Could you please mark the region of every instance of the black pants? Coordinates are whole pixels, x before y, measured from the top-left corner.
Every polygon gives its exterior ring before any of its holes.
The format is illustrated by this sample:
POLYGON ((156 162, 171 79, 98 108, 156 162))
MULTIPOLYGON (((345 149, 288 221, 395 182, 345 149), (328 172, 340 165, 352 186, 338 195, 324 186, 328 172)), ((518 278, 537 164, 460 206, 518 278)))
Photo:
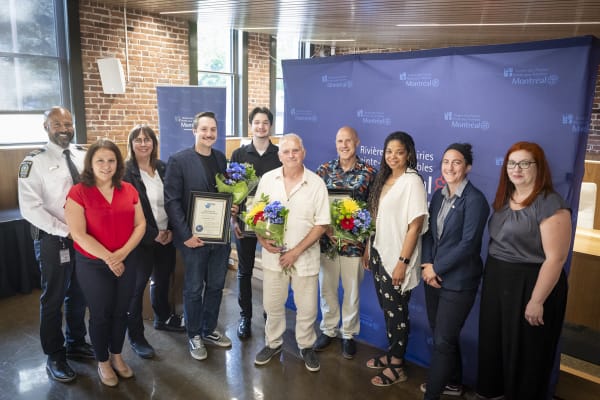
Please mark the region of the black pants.
POLYGON ((427 381, 427 391, 423 399, 427 400, 440 398, 446 384, 462 385, 462 362, 460 346, 460 333, 476 297, 477 288, 461 291, 454 291, 443 288, 438 289, 425 284, 425 296, 428 319, 433 335, 433 351, 427 381))
POLYGON ((241 239, 236 239, 236 246, 238 254, 238 272, 237 276, 238 280, 238 302, 241 310, 240 315, 246 318, 252 318, 252 276, 255 263, 255 256, 257 241, 257 239, 252 237, 245 237, 241 239))
POLYGON ((477 392, 486 397, 493 397, 504 395, 505 400, 541 400, 547 397, 550 377, 554 364, 557 346, 560 336, 566 307, 567 291, 567 281, 563 270, 556 285, 544 303, 543 326, 531 326, 524 318, 525 309, 537 280, 540 265, 528 263, 510 263, 488 256, 483 278, 479 331, 479 354, 477 392))
POLYGON ((120 277, 116 276, 102 260, 88 258, 77 252, 76 257, 79 283, 87 299, 90 312, 90 336, 97 360, 103 362, 109 360, 109 352, 113 354, 121 354, 127 325, 127 312, 134 289, 136 276, 134 267, 129 263, 129 259, 125 259, 125 271, 120 277))
POLYGON ((407 291, 403 293, 398 289, 394 288, 391 278, 381 262, 381 259, 375 247, 371 247, 369 264, 373 275, 374 283, 379 303, 384 313, 387 337, 389 342, 388 355, 398 358, 404 359, 407 347, 410 328, 409 311, 408 305, 411 297, 411 291, 407 291))
POLYGON ((40 337, 43 350, 51 359, 58 359, 66 357, 65 342, 65 336, 62 331, 63 319, 62 308, 64 303, 64 310, 66 322, 66 345, 77 345, 85 342, 86 330, 84 319, 86 308, 86 302, 76 278, 75 261, 75 253, 73 249, 73 242, 69 239, 47 234, 43 234, 35 246, 39 245, 39 263, 41 274, 41 283, 42 293, 40 299, 40 337), (68 251, 69 259, 61 263, 60 254, 61 249, 68 251))
POLYGON ((135 341, 144 338, 144 328, 142 314, 144 292, 149 279, 151 278, 150 295, 155 321, 165 322, 173 312, 169 302, 169 292, 171 277, 175 267, 175 247, 171 244, 163 245, 157 242, 150 245, 140 245, 129 255, 129 261, 135 271, 135 286, 128 312, 128 322, 127 326, 130 340, 135 341))

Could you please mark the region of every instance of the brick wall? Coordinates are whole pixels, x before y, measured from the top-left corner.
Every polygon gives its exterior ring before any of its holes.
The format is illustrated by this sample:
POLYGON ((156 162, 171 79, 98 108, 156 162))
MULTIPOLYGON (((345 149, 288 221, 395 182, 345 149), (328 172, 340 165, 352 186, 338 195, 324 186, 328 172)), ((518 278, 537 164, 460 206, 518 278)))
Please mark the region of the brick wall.
POLYGON ((270 95, 269 91, 270 87, 270 35, 257 33, 248 33, 248 112, 257 107, 267 107, 271 108, 270 101, 270 95))
MULTIPOLYGON (((587 151, 587 159, 600 160, 600 82, 597 80, 596 85, 595 96, 593 104, 591 119, 590 124, 590 131, 589 133, 586 151, 587 151)), ((598 76, 600 79, 600 70, 598 76)))
POLYGON ((81 42, 85 108, 88 143, 94 142, 99 137, 107 137, 120 144, 125 143, 129 131, 136 123, 147 123, 158 131, 158 120, 156 90, 156 85, 189 85, 189 54, 187 21, 169 17, 164 17, 136 10, 127 10, 129 75, 127 82, 126 48, 123 7, 108 6, 103 3, 81 0, 80 7, 81 42), (126 79, 126 94, 110 95, 103 93, 96 59, 106 57, 117 57, 123 66, 126 79))

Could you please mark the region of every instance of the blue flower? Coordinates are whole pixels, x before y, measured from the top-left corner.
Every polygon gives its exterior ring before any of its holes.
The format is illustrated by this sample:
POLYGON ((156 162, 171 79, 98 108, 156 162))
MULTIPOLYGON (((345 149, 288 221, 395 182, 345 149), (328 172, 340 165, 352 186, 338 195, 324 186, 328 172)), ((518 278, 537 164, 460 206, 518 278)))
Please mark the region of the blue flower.
POLYGON ((277 224, 284 224, 284 219, 281 213, 284 209, 284 208, 280 201, 274 201, 265 206, 264 211, 264 215, 267 220, 272 223, 277 224))
POLYGON ((226 169, 226 176, 227 180, 225 182, 229 185, 231 185, 246 179, 247 170, 245 165, 236 162, 232 162, 226 169))

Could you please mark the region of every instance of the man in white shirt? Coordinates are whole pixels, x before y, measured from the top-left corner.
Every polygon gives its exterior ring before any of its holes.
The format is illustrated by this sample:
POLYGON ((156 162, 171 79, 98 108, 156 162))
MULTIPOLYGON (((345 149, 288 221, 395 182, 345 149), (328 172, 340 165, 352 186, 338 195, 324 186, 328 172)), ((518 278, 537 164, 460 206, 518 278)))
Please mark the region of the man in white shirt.
POLYGON ((314 324, 317 316, 318 288, 318 277, 320 266, 320 249, 318 241, 330 223, 328 193, 323 180, 304 166, 305 151, 300 136, 293 134, 283 135, 279 143, 279 156, 282 166, 264 174, 256 191, 256 200, 264 194, 269 195, 269 202, 280 201, 289 211, 285 230, 283 247, 275 247, 275 241, 257 237, 262 246, 263 284, 263 304, 267 317, 265 328, 265 347, 256 355, 255 365, 265 365, 277 354, 281 352, 283 341, 283 334, 286 328, 285 305, 288 295, 288 287, 290 283, 294 292, 294 301, 297 307, 296 320, 296 340, 306 367, 310 371, 315 372, 320 369, 319 361, 312 347, 316 339, 314 324))
POLYGON ((83 147, 71 144, 74 134, 74 128, 70 111, 62 107, 54 107, 44 113, 44 128, 48 134, 49 142, 42 148, 35 150, 25 157, 19 168, 18 187, 20 211, 23 217, 33 225, 34 237, 40 250, 38 258, 41 274, 40 319, 40 337, 43 350, 48 357, 46 368, 52 379, 62 382, 69 382, 75 379, 76 374, 67 362, 67 358, 95 358, 91 345, 85 342, 86 330, 84 320, 86 304, 83 294, 76 280, 73 243, 64 216, 64 206, 67 194, 75 182, 79 180, 79 173, 82 169, 85 152, 83 147), (66 322, 66 336, 62 330, 63 321, 62 312, 63 303, 66 322))

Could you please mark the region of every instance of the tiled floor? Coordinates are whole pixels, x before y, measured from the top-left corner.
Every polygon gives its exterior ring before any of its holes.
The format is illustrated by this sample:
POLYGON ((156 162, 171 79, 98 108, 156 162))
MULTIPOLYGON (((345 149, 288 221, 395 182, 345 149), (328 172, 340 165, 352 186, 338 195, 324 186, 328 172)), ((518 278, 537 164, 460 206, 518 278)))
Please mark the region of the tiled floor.
POLYGON ((291 328, 294 320, 292 311, 288 315, 288 329, 285 334, 284 350, 279 358, 260 368, 253 365, 254 357, 264 344, 260 281, 255 280, 254 301, 253 338, 241 343, 235 334, 239 313, 235 274, 229 271, 220 316, 220 325, 233 341, 233 347, 227 351, 210 346, 208 360, 196 362, 188 353, 185 334, 155 331, 150 323, 146 322, 146 337, 158 352, 154 360, 142 360, 134 354, 126 341, 123 355, 135 372, 135 378, 121 381, 116 389, 102 386, 97 376, 96 363, 91 361, 70 363, 79 375, 71 384, 62 384, 49 379, 45 369, 46 358, 41 350, 38 333, 39 291, 0 300, 0 399, 212 399, 263 399, 267 400, 326 399, 397 399, 410 400, 423 398, 418 386, 424 381, 425 369, 409 365, 407 382, 384 388, 375 387, 368 382, 375 372, 364 366, 367 359, 381 352, 376 349, 360 343, 355 360, 347 360, 341 357, 339 340, 324 352, 320 353, 321 371, 316 373, 307 372, 299 356, 291 328))

